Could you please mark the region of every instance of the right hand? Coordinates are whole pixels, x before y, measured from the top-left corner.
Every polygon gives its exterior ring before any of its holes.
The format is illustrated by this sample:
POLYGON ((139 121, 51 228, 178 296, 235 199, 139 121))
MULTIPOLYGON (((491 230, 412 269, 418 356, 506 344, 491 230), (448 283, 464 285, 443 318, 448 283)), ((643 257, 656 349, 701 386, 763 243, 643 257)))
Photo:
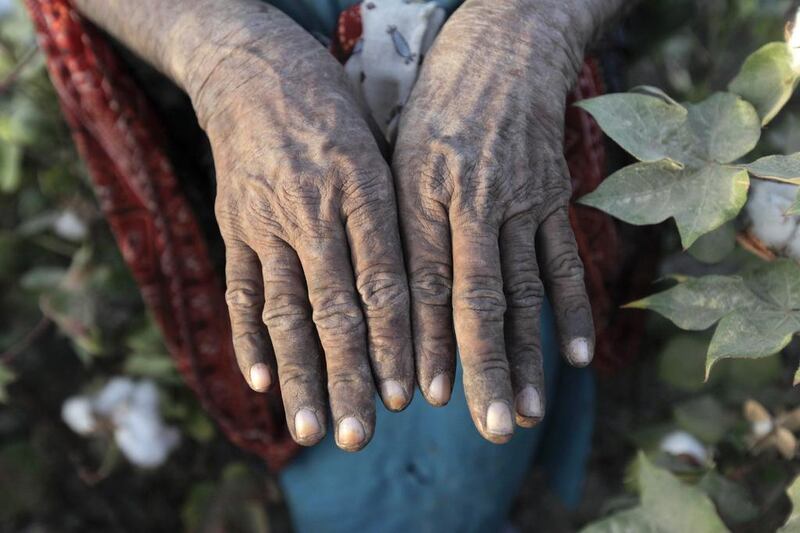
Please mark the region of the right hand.
MULTIPOLYGON (((236 357, 245 379, 255 391, 268 390, 277 370, 290 433, 299 444, 314 445, 324 436, 329 403, 339 448, 358 451, 372 438, 375 420, 374 393, 377 382, 384 404, 391 410, 403 410, 411 400, 415 383, 409 316, 409 297, 402 256, 391 173, 353 98, 342 69, 324 48, 298 27, 292 32, 283 27, 280 45, 264 26, 270 22, 247 20, 240 31, 255 35, 246 46, 221 43, 219 59, 203 61, 206 74, 189 85, 198 88, 189 92, 212 147, 217 175, 216 217, 226 246, 226 297, 230 313, 236 357)), ((274 19, 284 17, 270 8, 266 13, 274 19)))

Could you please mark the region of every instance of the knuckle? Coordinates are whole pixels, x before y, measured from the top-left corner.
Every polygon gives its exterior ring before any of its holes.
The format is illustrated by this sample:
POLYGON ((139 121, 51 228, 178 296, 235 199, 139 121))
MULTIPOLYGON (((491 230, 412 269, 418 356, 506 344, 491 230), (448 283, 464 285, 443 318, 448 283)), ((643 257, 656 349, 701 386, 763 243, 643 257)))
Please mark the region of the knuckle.
POLYGON ((358 289, 367 314, 384 309, 400 310, 407 309, 409 304, 409 298, 407 286, 400 276, 396 273, 385 271, 386 266, 367 270, 359 275, 357 283, 358 289))
POLYGON ((537 278, 533 278, 528 280, 520 280, 509 284, 505 289, 507 304, 509 308, 537 308, 541 303, 544 293, 542 282, 537 278))
POLYGON ((298 296, 291 294, 280 294, 270 297, 270 301, 265 305, 262 314, 262 320, 269 330, 275 332, 287 332, 296 331, 304 328, 308 324, 309 314, 304 304, 298 296))
POLYGON ((323 332, 332 333, 348 336, 364 333, 364 321, 360 308, 355 302, 352 294, 347 291, 329 291, 314 308, 313 319, 318 329, 323 332))
POLYGON ((337 394, 343 394, 348 397, 350 401, 355 402, 364 401, 369 402, 371 399, 372 379, 367 365, 338 365, 334 363, 333 365, 329 364, 328 377, 328 385, 329 393, 333 396, 337 394))
POLYGON ((286 360, 281 362, 279 369, 279 376, 281 387, 284 391, 301 392, 305 392, 310 395, 318 392, 320 385, 320 374, 309 365, 293 360, 286 360))
POLYGON ((470 357, 465 358, 465 372, 472 374, 477 374, 499 378, 506 377, 509 373, 509 363, 504 353, 497 352, 493 353, 474 354, 470 357))
POLYGON ((453 299, 453 306, 456 311, 474 313, 488 317, 502 317, 506 309, 506 300, 502 289, 494 279, 472 279, 463 290, 457 291, 453 299))
POLYGON ((532 334, 527 336, 508 348, 507 353, 510 369, 518 376, 528 376, 532 375, 536 376, 541 370, 540 365, 541 346, 537 336, 532 334))
POLYGON ((584 270, 582 262, 579 256, 572 246, 564 245, 562 250, 557 252, 548 262, 548 269, 551 281, 556 282, 568 283, 572 282, 577 283, 583 283, 584 270))
POLYGON ((342 207, 345 217, 352 223, 359 223, 364 222, 373 224, 388 212, 394 210, 394 193, 385 169, 381 168, 378 169, 363 169, 349 171, 347 177, 343 179, 343 202, 342 207))
POLYGON ((440 306, 449 305, 451 301, 452 287, 452 274, 450 265, 442 263, 430 263, 412 270, 409 276, 409 286, 415 300, 423 304, 440 306))
POLYGON ((260 306, 263 301, 263 295, 262 288, 256 280, 243 278, 236 278, 228 281, 225 295, 225 299, 229 309, 235 312, 243 312, 250 311, 260 306))

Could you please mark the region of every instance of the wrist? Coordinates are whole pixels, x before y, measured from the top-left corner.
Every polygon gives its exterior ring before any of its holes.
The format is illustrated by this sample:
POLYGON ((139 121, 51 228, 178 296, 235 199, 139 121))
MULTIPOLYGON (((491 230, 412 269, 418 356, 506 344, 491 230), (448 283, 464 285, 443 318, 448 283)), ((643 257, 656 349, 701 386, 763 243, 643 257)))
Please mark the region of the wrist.
POLYGON ((262 2, 241 1, 237 2, 223 2, 227 7, 209 19, 198 19, 191 25, 183 25, 173 38, 174 47, 181 52, 173 65, 172 75, 190 97, 201 125, 205 127, 209 117, 220 113, 234 105, 239 108, 247 105, 247 95, 251 95, 255 104, 263 104, 269 90, 274 87, 276 94, 294 89, 299 92, 313 89, 330 92, 344 79, 336 62, 320 43, 282 12, 262 2), (213 20, 214 31, 210 34, 205 30, 213 20))

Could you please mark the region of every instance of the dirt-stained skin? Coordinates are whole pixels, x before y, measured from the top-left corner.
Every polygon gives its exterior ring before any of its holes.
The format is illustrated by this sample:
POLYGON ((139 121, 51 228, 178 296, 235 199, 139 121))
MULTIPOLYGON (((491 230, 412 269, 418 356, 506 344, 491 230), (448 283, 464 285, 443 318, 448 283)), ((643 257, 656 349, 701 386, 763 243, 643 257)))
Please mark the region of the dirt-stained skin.
POLYGON ((277 10, 258 0, 73 0, 80 11, 169 76, 188 93, 211 143, 217 174, 216 216, 226 245, 227 296, 237 358, 245 378, 255 390, 266 390, 275 379, 280 381, 290 432, 299 443, 310 446, 322 439, 330 410, 340 448, 357 451, 368 443, 374 431, 376 385, 387 408, 401 411, 411 400, 416 382, 429 403, 443 406, 449 399, 455 372, 456 344, 464 367, 464 386, 475 425, 484 437, 496 443, 510 439, 514 422, 529 427, 542 417, 544 392, 538 326, 544 286, 555 311, 563 353, 572 364, 588 365, 593 347, 593 329, 581 264, 567 216, 569 181, 562 150, 565 96, 576 78, 584 47, 625 4, 625 0, 467 0, 448 21, 429 54, 404 112, 390 169, 351 94, 341 66, 303 29, 277 10))

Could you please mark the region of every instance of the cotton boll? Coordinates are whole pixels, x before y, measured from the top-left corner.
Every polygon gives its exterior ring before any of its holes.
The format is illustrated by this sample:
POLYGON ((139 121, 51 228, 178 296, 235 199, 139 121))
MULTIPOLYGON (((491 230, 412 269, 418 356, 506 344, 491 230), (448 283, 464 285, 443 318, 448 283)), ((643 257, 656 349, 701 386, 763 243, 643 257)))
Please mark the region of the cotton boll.
POLYGON ((62 420, 76 433, 84 436, 94 432, 97 428, 97 421, 93 412, 92 404, 89 398, 85 396, 76 396, 67 399, 63 404, 61 412, 62 420))
POLYGON ((708 459, 708 452, 701 442, 690 434, 684 431, 674 431, 665 436, 660 443, 660 449, 664 452, 673 455, 690 457, 699 464, 705 464, 708 459))
POLYGON ((754 435, 759 438, 763 437, 770 433, 774 429, 774 425, 772 419, 765 419, 761 420, 755 421, 751 423, 751 429, 754 435))
POLYGON ((798 239, 797 230, 798 217, 784 215, 793 203, 797 193, 797 186, 786 184, 762 181, 752 183, 751 193, 746 206, 746 212, 751 221, 751 231, 753 235, 770 248, 781 251, 785 248, 793 248, 800 247, 800 243, 794 243, 798 239))
POLYGON ((786 26, 786 40, 792 52, 793 60, 793 65, 796 71, 800 66, 800 8, 795 11, 794 16, 789 19, 786 26))
POLYGON ((67 210, 60 213, 53 223, 53 231, 59 236, 67 240, 74 241, 81 241, 85 239, 87 235, 87 228, 85 223, 72 211, 67 210))
POLYGON ((158 414, 159 406, 159 396, 157 388, 153 382, 149 381, 142 381, 135 386, 131 394, 130 403, 137 409, 150 411, 158 414))
POLYGON ((131 409, 123 422, 114 432, 115 440, 124 454, 132 463, 145 468, 151 468, 159 466, 165 461, 168 455, 179 443, 179 435, 176 429, 164 426, 159 416, 146 410, 131 409))
POLYGON ((99 393, 95 397, 93 403, 95 411, 99 414, 106 416, 112 416, 115 410, 125 406, 134 390, 134 385, 133 381, 125 377, 115 377, 109 381, 99 393))
POLYGON ((93 432, 99 425, 97 421, 98 417, 102 419, 122 452, 133 464, 146 468, 152 468, 161 465, 170 453, 180 443, 180 434, 176 429, 163 423, 159 409, 159 396, 158 389, 152 381, 146 380, 135 382, 125 377, 112 378, 94 397, 79 396, 66 401, 62 410, 62 416, 67 424, 76 432, 83 435, 93 432))

